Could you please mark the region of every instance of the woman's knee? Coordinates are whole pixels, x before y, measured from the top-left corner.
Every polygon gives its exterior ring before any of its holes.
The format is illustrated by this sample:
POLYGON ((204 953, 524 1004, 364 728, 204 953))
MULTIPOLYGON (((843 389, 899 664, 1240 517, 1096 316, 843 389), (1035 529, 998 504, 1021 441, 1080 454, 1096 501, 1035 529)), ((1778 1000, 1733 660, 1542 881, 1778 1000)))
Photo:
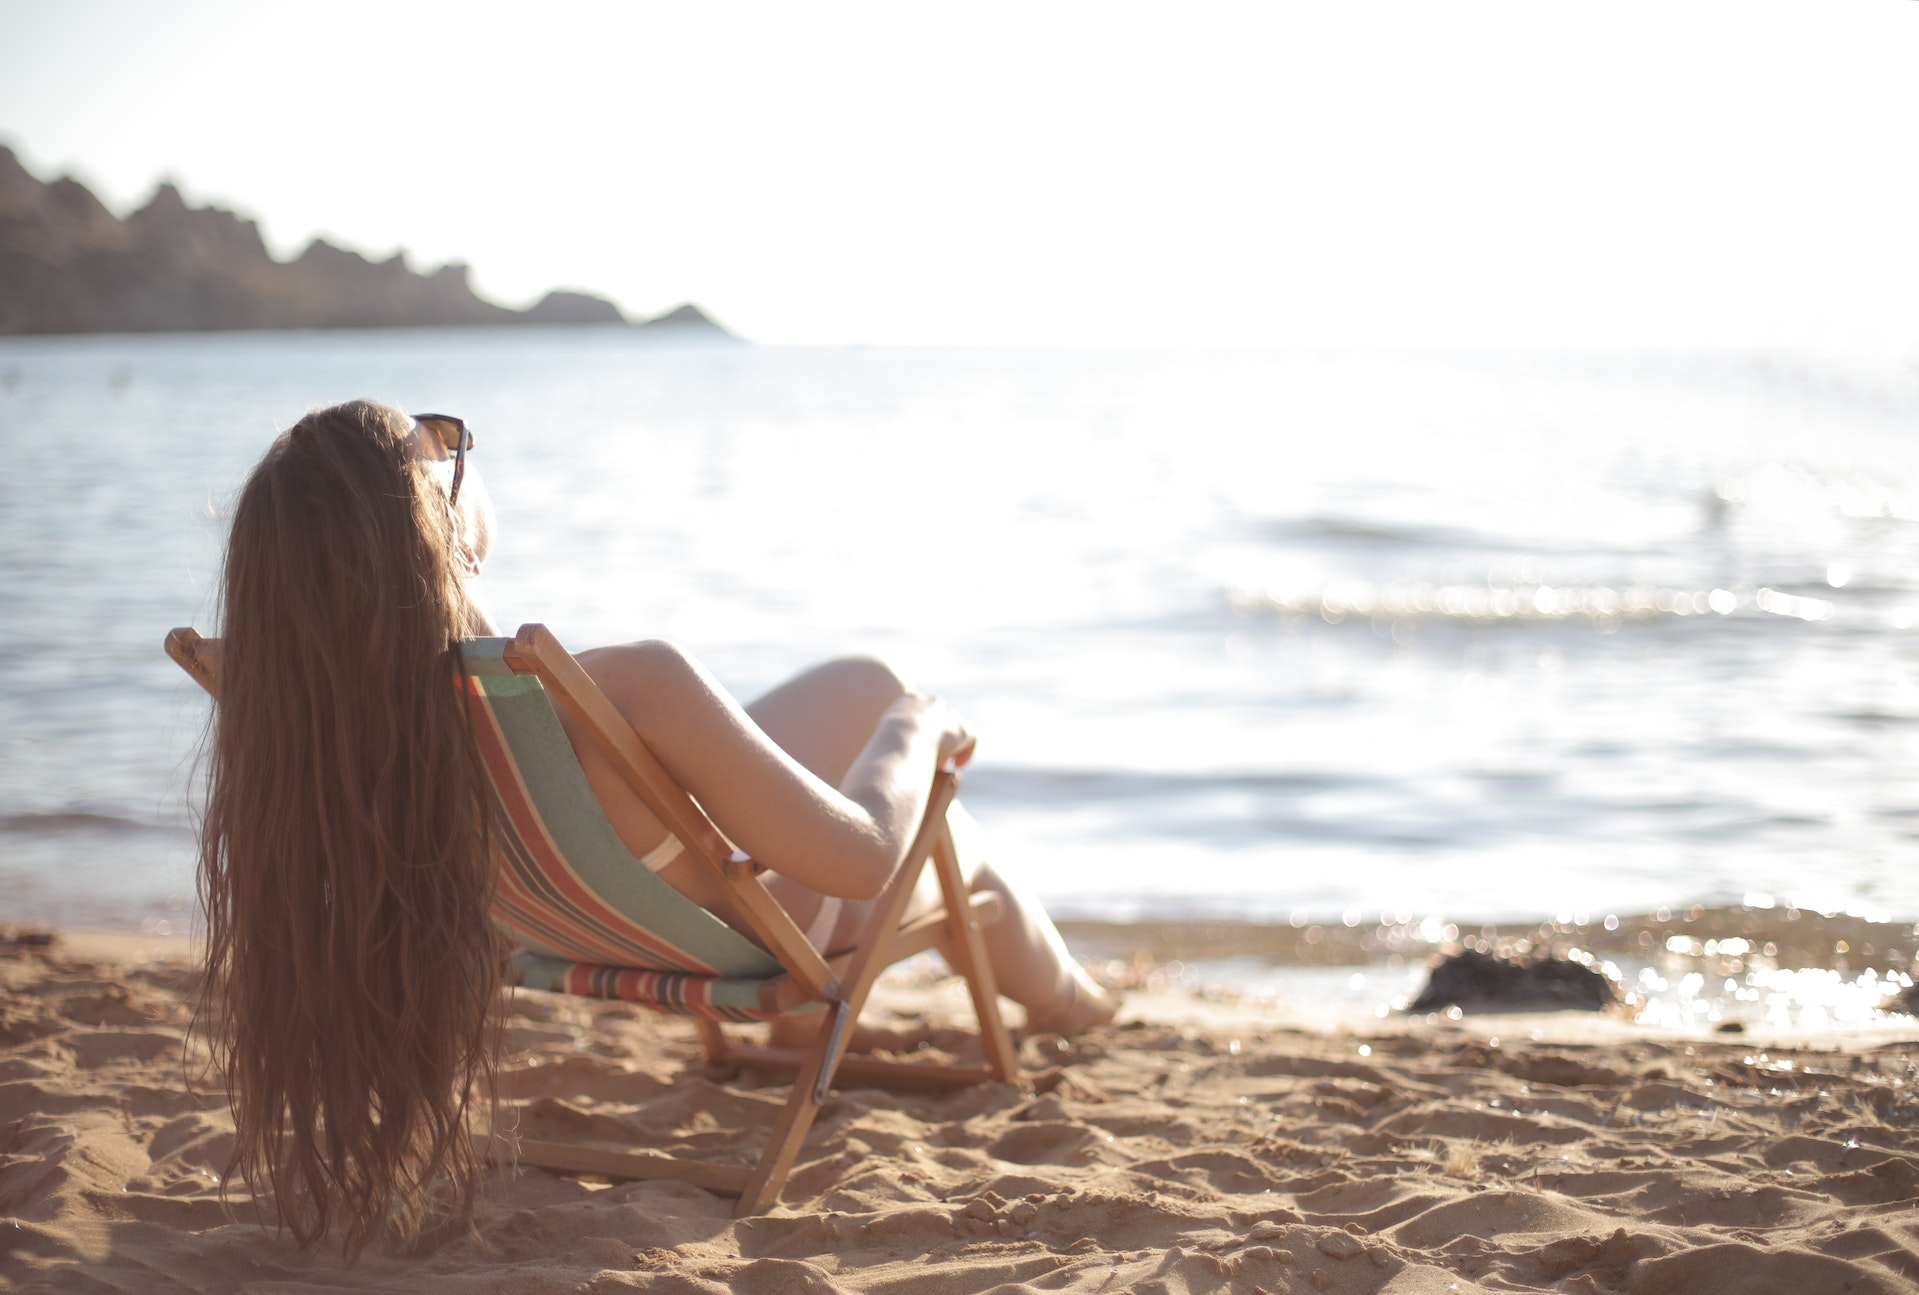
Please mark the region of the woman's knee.
POLYGON ((835 726, 847 724, 857 728, 861 746, 888 707, 912 689, 887 662, 871 656, 846 656, 819 663, 776 691, 787 702, 821 720, 829 718, 835 726))
POLYGON ((871 737, 884 711, 908 690, 904 680, 886 663, 874 657, 841 657, 816 665, 747 705, 746 710, 770 737, 820 778, 836 785, 871 737))
POLYGON ((832 659, 816 667, 849 702, 882 711, 900 697, 912 691, 911 686, 889 663, 877 657, 862 655, 852 655, 832 659))

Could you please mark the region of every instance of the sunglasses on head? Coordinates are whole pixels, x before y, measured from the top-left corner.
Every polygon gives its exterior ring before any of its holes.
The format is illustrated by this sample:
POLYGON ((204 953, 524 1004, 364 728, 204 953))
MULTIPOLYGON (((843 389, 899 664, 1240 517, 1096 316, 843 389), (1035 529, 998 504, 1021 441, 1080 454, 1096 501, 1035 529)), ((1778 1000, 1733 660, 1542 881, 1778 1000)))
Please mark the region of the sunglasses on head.
POLYGON ((449 505, 456 503, 463 479, 465 454, 475 441, 462 418, 442 414, 424 413, 414 416, 416 421, 438 437, 445 448, 454 454, 454 469, 449 497, 449 505))

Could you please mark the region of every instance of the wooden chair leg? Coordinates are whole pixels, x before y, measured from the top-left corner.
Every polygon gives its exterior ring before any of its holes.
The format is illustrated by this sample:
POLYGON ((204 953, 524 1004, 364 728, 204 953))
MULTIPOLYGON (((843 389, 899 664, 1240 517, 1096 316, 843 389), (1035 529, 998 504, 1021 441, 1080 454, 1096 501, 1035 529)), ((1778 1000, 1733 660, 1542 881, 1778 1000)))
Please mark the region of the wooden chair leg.
POLYGON ((717 1021, 697 1016, 694 1021, 700 1039, 708 1057, 712 1062, 723 1062, 728 1058, 730 1047, 722 1028, 717 1021))
POLYGON ((990 1070, 1002 1081, 1012 1081, 1018 1076, 1018 1062, 1012 1042, 1001 1016, 996 981, 984 944, 980 927, 961 873, 951 830, 942 817, 932 844, 933 861, 947 912, 951 942, 962 966, 957 967, 967 982, 980 1027, 982 1043, 990 1070))
POLYGON ((795 1076, 789 1101, 776 1122, 771 1141, 743 1190, 735 1214, 737 1218, 765 1211, 777 1198, 801 1144, 825 1098, 831 1078, 879 973, 892 962, 890 953, 908 903, 927 860, 938 853, 938 841, 946 831, 945 814, 958 786, 955 774, 946 771, 936 775, 928 809, 905 860, 869 921, 860 947, 841 982, 841 997, 827 1006, 833 1017, 823 1024, 817 1040, 806 1049, 806 1059, 795 1076))
POLYGON ((823 1022, 817 1039, 804 1050, 804 1058, 793 1080, 791 1093, 774 1126, 765 1150, 742 1190, 734 1212, 737 1218, 763 1213, 775 1203, 800 1148, 823 1103, 827 1086, 821 1078, 830 1074, 846 1044, 857 1010, 843 1000, 829 1009, 838 1019, 823 1022))

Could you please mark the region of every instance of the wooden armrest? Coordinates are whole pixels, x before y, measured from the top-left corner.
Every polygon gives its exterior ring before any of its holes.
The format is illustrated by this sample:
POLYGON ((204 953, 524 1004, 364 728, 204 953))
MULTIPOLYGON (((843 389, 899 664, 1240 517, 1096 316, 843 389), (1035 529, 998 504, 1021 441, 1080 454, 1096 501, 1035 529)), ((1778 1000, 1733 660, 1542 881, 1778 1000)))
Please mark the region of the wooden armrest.
POLYGON ((191 627, 180 627, 170 631, 165 640, 165 651, 210 695, 217 696, 222 643, 219 639, 207 640, 191 627))

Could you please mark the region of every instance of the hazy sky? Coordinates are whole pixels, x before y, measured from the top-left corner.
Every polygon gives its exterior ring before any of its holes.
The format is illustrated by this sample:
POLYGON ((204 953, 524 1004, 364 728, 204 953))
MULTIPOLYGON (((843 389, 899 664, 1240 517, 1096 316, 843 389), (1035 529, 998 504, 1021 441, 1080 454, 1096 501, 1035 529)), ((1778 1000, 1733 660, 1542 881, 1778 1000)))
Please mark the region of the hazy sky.
POLYGON ((1919 5, 1905 0, 1325 0, 1309 4, 419 4, 0 0, 0 133, 43 178, 73 172, 123 214, 171 176, 189 196, 253 214, 282 256, 318 233, 378 257, 404 246, 416 267, 464 259, 482 291, 518 305, 557 285, 597 289, 638 316, 694 299, 741 332, 766 342, 1093 344, 1348 343, 1919 346, 1919 5))

